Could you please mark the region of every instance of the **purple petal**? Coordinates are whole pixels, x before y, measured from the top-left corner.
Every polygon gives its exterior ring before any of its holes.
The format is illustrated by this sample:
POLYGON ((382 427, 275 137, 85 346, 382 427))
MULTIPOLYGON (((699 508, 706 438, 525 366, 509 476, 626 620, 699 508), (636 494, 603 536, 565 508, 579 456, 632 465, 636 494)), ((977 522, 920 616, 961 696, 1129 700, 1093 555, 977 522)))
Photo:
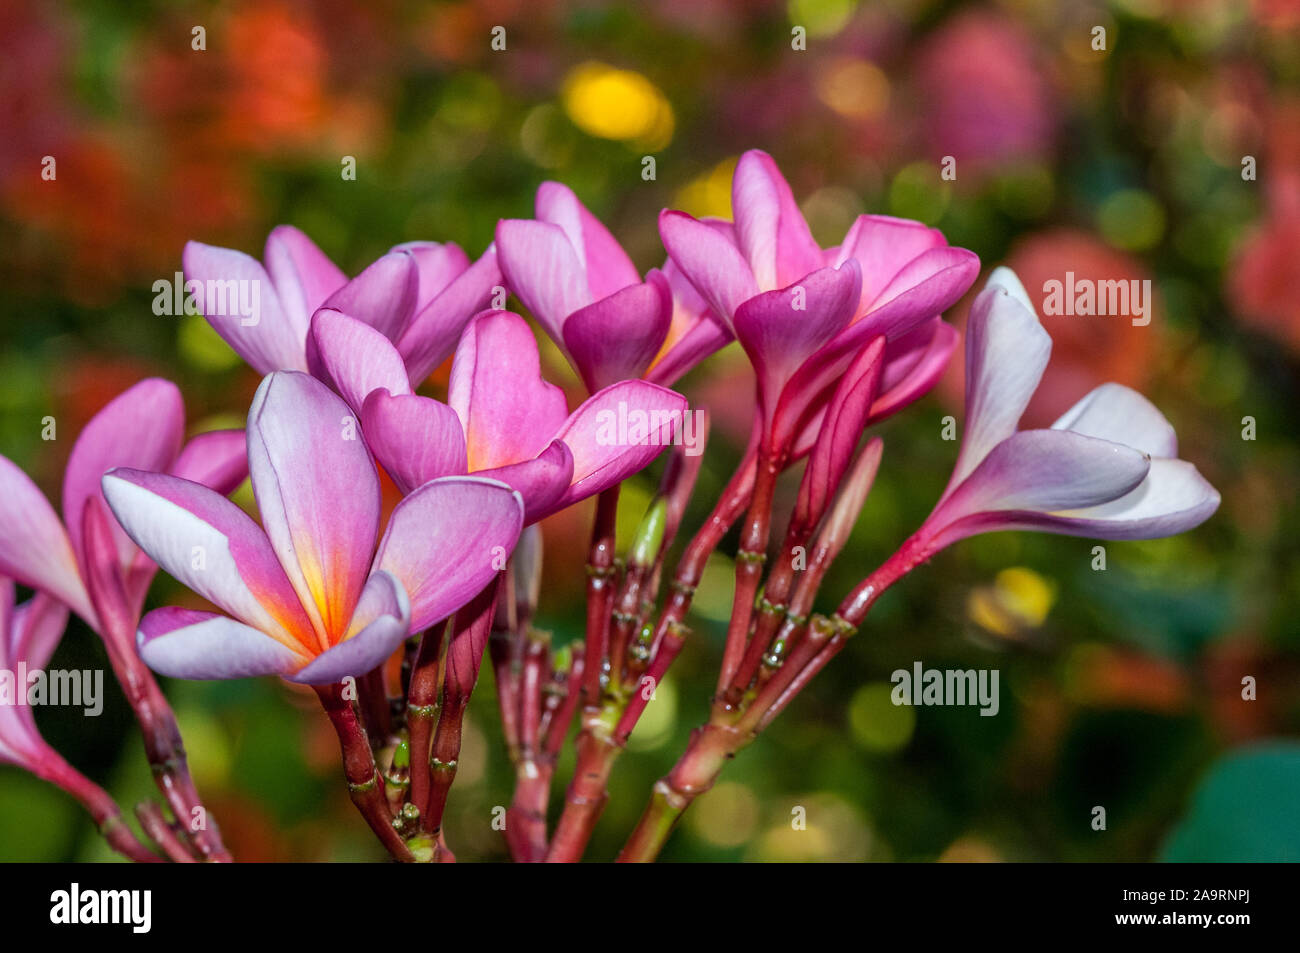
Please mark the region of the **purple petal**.
POLYGON ((1142 395, 1122 385, 1108 382, 1096 388, 1083 398, 1052 425, 1052 429, 1067 430, 1119 443, 1159 458, 1176 458, 1178 453, 1176 432, 1161 412, 1142 395))
POLYGON ((190 241, 183 251, 183 269, 187 284, 195 280, 203 286, 196 295, 201 311, 215 330, 249 365, 262 374, 281 369, 305 370, 305 343, 308 316, 282 308, 270 278, 261 264, 245 253, 190 241))
POLYGON ((0 573, 31 587, 45 591, 59 599, 95 628, 98 623, 80 574, 77 558, 63 525, 44 495, 23 471, 5 457, 0 456, 0 573))
POLYGON ((146 554, 178 581, 235 617, 301 652, 317 644, 313 629, 265 533, 247 514, 225 497, 201 485, 169 475, 120 468, 103 477, 104 494, 116 519, 146 554))
POLYGON ((141 621, 137 638, 141 657, 151 669, 166 676, 194 680, 230 679, 267 675, 288 675, 302 666, 308 656, 296 652, 261 631, 222 615, 177 607, 166 607, 148 613, 141 621))
POLYGON ((924 326, 894 342, 902 347, 895 349, 891 344, 886 350, 886 363, 881 385, 881 392, 872 407, 868 425, 893 415, 928 393, 942 376, 959 341, 959 334, 955 328, 936 317, 933 328, 924 326))
POLYGON ((648 465, 669 444, 682 439, 681 427, 688 402, 680 394, 644 381, 625 381, 607 388, 592 396, 573 413, 555 436, 569 447, 574 459, 573 483, 563 497, 549 508, 549 512, 557 511, 619 482, 648 465))
MULTIPOLYGON (((11 642, 8 652, 9 664, 4 666, 13 669, 19 660, 25 661, 29 670, 43 669, 48 663, 64 633, 68 619, 68 607, 53 597, 38 591, 30 600, 13 608, 10 624, 10 636, 11 642)), ((10 598, 12 598, 12 585, 10 585, 10 598)))
POLYGON ((465 474, 468 468, 464 434, 460 420, 450 407, 433 399, 411 394, 395 396, 382 389, 370 393, 361 411, 362 427, 371 450, 401 491, 406 494, 430 480, 444 476, 465 474))
POLYGON ((400 581, 409 596, 411 610, 410 631, 419 631, 453 613, 477 593, 505 566, 523 525, 523 504, 518 494, 502 484, 474 477, 445 477, 425 484, 396 505, 375 559, 375 569, 387 571, 400 581))
POLYGON ((568 416, 564 391, 542 379, 537 345, 531 329, 521 317, 510 312, 494 311, 477 315, 463 334, 453 361, 448 391, 448 403, 462 421, 470 471, 493 469, 534 458, 548 445, 568 416))
POLYGON ((740 158, 733 177, 732 196, 737 243, 749 262, 760 289, 770 290, 784 287, 800 280, 823 266, 823 254, 814 239, 786 181, 770 156, 760 150, 750 150, 740 158))
POLYGON ((535 206, 537 219, 562 227, 582 264, 591 300, 598 300, 641 281, 640 274, 621 246, 606 228, 578 199, 571 189, 557 182, 545 182, 538 188, 535 206))
POLYGON ((292 226, 282 225, 272 230, 265 245, 264 256, 267 271, 274 285, 276 295, 281 307, 294 325, 305 332, 311 316, 331 294, 347 283, 347 277, 304 233, 292 226))
POLYGON ((856 261, 850 261, 839 269, 824 268, 806 276, 797 284, 778 291, 765 292, 744 303, 735 313, 735 332, 738 340, 749 356, 758 375, 761 397, 768 414, 772 413, 782 389, 799 367, 844 328, 852 317, 859 297, 861 274, 856 261))
POLYGON ((671 304, 666 284, 648 282, 627 287, 571 314, 563 326, 563 342, 590 391, 627 379, 641 377, 659 351, 670 326, 671 304))
POLYGON ((521 496, 525 505, 525 524, 530 526, 553 511, 552 507, 564 496, 573 481, 574 465, 572 453, 564 442, 557 439, 537 457, 531 460, 490 470, 476 471, 476 476, 497 480, 516 490, 521 496))
POLYGON ((659 228, 662 241, 672 260, 694 287, 716 316, 730 327, 737 307, 760 292, 750 266, 726 228, 720 224, 696 220, 685 213, 665 210, 659 216, 659 228))
POLYGON ((580 256, 561 226, 532 220, 501 220, 497 226, 495 243, 501 270, 510 288, 557 342, 561 342, 564 321, 572 313, 592 301, 580 256))
POLYGON ((414 256, 403 251, 384 254, 365 269, 355 278, 329 296, 321 307, 334 309, 369 325, 391 341, 397 341, 406 330, 414 315, 420 289, 420 273, 414 256))
POLYGON ((410 633, 411 610, 407 596, 399 581, 388 573, 380 571, 370 576, 358 603, 345 640, 322 653, 288 680, 299 683, 319 685, 336 683, 349 676, 360 676, 378 667, 401 646, 410 633))
POLYGON ((382 389, 398 395, 410 393, 406 369, 400 355, 388 338, 377 329, 350 316, 325 307, 313 316, 308 345, 308 363, 313 375, 337 392, 352 409, 359 410, 371 392, 382 389))
POLYGON ((320 382, 306 374, 280 371, 264 379, 250 407, 247 430, 251 481, 267 536, 324 645, 332 644, 346 629, 366 579, 380 518, 380 488, 376 468, 363 441, 355 415, 342 400, 320 382))
POLYGON ((672 301, 672 314, 668 331, 660 351, 655 357, 644 377, 663 386, 670 386, 703 359, 723 347, 734 338, 729 327, 716 318, 708 305, 672 260, 668 259, 662 271, 652 269, 647 275, 647 282, 665 281, 672 301))
POLYGON ((390 251, 395 253, 406 252, 414 257, 419 273, 419 289, 416 306, 417 313, 425 308, 470 266, 469 258, 459 246, 452 242, 442 243, 423 241, 413 241, 394 246, 390 251))
POLYGON ((1046 368, 1051 350, 1051 339, 1038 320, 1015 276, 1006 269, 997 269, 972 307, 966 330, 965 424, 962 445, 950 486, 954 486, 975 469, 993 447, 1012 435, 1046 368))
POLYGON ((416 387, 453 352, 467 322, 486 306, 494 288, 503 284, 495 249, 490 247, 481 257, 453 280, 418 313, 399 342, 399 349, 406 364, 411 387, 416 387))

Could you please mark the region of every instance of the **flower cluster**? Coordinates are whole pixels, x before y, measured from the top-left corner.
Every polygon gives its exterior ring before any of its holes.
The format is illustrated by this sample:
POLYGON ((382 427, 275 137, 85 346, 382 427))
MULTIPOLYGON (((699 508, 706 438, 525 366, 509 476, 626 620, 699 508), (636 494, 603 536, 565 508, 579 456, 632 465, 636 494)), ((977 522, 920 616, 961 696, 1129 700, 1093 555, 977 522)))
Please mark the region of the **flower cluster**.
MULTIPOLYGON (((139 718, 176 820, 198 809, 169 708, 148 671, 194 680, 271 675, 315 687, 338 733, 353 801, 392 855, 400 860, 449 859, 440 821, 459 755, 461 722, 489 642, 505 734, 520 779, 506 837, 517 859, 578 859, 605 800, 605 780, 657 684, 681 648, 704 561, 739 523, 734 603, 711 717, 656 792, 622 859, 653 858, 682 811, 842 646, 886 588, 949 543, 980 532, 1023 528, 1117 540, 1171 535, 1201 523, 1218 507, 1218 494, 1178 453, 1173 429, 1145 398, 1119 385, 1101 385, 1047 430, 1016 430, 1046 366, 1051 342, 1015 275, 998 268, 975 300, 967 329, 965 434, 949 485, 922 526, 828 616, 812 613, 826 569, 844 547, 883 457, 881 439, 863 434, 929 392, 947 365, 960 336, 942 317, 974 284, 979 260, 921 223, 863 214, 835 247, 820 247, 771 157, 749 151, 734 171, 731 223, 664 211, 658 222, 668 259, 643 276, 614 237, 563 184, 539 187, 534 219, 500 221, 493 244, 475 262, 453 244, 400 244, 350 279, 302 233, 285 225, 270 233, 262 262, 240 252, 191 242, 183 255, 186 282, 213 328, 263 377, 242 432, 209 432, 184 443, 184 413, 174 384, 148 379, 111 402, 80 434, 65 475, 62 522, 24 473, 0 457, 0 662, 38 669, 47 662, 71 610, 99 634, 139 718), (715 507, 671 571, 665 564, 699 474, 698 446, 684 442, 689 402, 670 386, 734 338, 749 359, 755 377, 752 438, 715 507), (591 496, 598 497, 588 571, 585 641, 555 653, 531 627, 541 555, 535 523, 591 496), (613 543, 619 484, 664 454, 663 478, 630 549, 620 559, 613 543), (527 320, 501 307, 512 292, 571 364, 589 395, 571 412, 562 390, 543 378, 537 340, 527 320), (557 829, 547 832, 546 805, 554 764, 578 712, 577 767, 557 829), (173 606, 142 613, 149 584, 159 566, 218 611, 173 606), (794 507, 778 547, 770 545, 777 477, 805 460, 794 507), (421 392, 433 369, 452 358, 445 402, 421 392), (260 521, 226 497, 248 475, 260 521), (256 313, 229 306, 243 286, 255 289, 256 313), (401 496, 387 513, 381 492, 385 475, 401 496), (37 592, 15 609, 12 579, 37 592), (385 664, 400 652, 403 676, 395 687, 385 664)), ((78 794, 128 857, 153 857, 119 821, 110 800, 41 742, 27 708, 0 709, 0 755, 78 794)), ((180 833, 153 808, 140 821, 165 859, 226 859, 214 824, 180 833)))

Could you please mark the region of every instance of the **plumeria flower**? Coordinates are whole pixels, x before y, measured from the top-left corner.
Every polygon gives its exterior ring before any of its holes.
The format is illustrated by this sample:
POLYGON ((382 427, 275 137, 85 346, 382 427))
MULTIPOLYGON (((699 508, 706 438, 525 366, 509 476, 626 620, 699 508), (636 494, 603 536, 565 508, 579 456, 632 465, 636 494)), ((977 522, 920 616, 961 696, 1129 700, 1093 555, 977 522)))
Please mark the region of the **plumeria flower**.
POLYGON ((92 573, 120 588, 127 604, 137 617, 157 567, 109 517, 99 488, 102 475, 113 467, 124 466, 169 473, 177 478, 202 484, 215 494, 229 494, 247 474, 244 434, 234 429, 202 433, 184 444, 185 412, 179 389, 169 381, 154 378, 141 381, 108 403, 82 430, 69 456, 62 488, 62 522, 35 484, 14 463, 0 456, 0 573, 54 597, 74 611, 101 635, 107 634, 86 585, 92 573), (107 548, 107 562, 95 556, 84 532, 89 519, 104 519, 111 544, 107 548))
POLYGON ((732 330, 754 365, 769 444, 788 446, 823 407, 836 381, 863 347, 876 337, 884 337, 887 346, 881 406, 896 409, 933 387, 957 337, 937 317, 959 299, 978 273, 978 258, 967 250, 949 247, 941 233, 920 223, 883 216, 859 215, 839 246, 823 250, 815 241, 786 181, 768 154, 753 149, 741 156, 733 178, 732 197, 735 224, 700 220, 681 212, 665 211, 660 215, 660 233, 670 256, 716 315, 732 330))
POLYGON ((667 386, 705 357, 727 344, 733 337, 674 266, 650 270, 644 281, 619 243, 566 185, 545 181, 536 192, 536 220, 503 220, 498 223, 495 243, 502 271, 512 291, 529 309, 568 358, 591 392, 623 380, 642 378, 667 386))
POLYGON ((329 308, 347 313, 379 331, 398 348, 411 383, 419 384, 451 353, 467 320, 485 306, 493 288, 502 283, 495 252, 491 247, 472 265, 463 251, 453 243, 414 242, 396 246, 350 281, 304 233, 290 226, 279 226, 268 235, 263 264, 239 251, 189 241, 182 256, 185 278, 202 284, 199 305, 210 324, 250 366, 263 375, 276 370, 308 370, 307 338, 310 319, 318 309, 329 308), (230 303, 246 288, 256 288, 257 315, 244 314, 230 303))
POLYGON ((964 537, 994 530, 1027 529, 1104 539, 1146 539, 1174 535, 1199 525, 1217 510, 1221 497, 1190 463, 1179 459, 1175 431, 1159 411, 1140 394, 1112 382, 1094 389, 1046 430, 1017 431, 1017 423, 1033 395, 1047 365, 1052 344, 1018 278, 1007 268, 998 268, 973 305, 967 333, 966 419, 962 447, 950 482, 939 503, 913 539, 928 553, 964 537))
POLYGON ((302 372, 275 372, 263 379, 249 412, 247 433, 250 474, 262 521, 261 526, 225 497, 186 479, 134 469, 115 469, 103 478, 104 491, 112 511, 131 538, 167 572, 227 614, 172 607, 152 611, 140 622, 139 649, 146 664, 162 674, 195 680, 274 674, 302 684, 326 684, 367 672, 381 664, 410 634, 450 615, 478 592, 505 564, 522 527, 523 506, 517 494, 495 481, 464 477, 433 481, 407 496, 394 510, 376 548, 380 523, 380 487, 375 463, 357 431, 353 412, 324 385, 302 372))
POLYGON ((563 391, 542 379, 537 343, 526 321, 511 312, 489 311, 476 316, 466 328, 453 359, 447 404, 412 393, 402 372, 400 357, 385 337, 342 314, 322 310, 312 322, 313 371, 359 412, 366 441, 399 488, 406 493, 436 477, 470 473, 501 480, 523 494, 529 524, 616 484, 649 464, 668 442, 687 438, 680 430, 687 412, 685 397, 647 381, 628 380, 603 388, 570 415, 563 391))

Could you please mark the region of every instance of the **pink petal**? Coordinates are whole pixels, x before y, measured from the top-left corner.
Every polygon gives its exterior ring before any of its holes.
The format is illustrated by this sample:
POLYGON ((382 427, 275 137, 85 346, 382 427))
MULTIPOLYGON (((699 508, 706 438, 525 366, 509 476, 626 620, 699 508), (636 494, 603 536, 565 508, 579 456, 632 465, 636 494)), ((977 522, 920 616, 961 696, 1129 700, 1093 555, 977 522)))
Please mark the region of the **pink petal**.
POLYGON ((567 417, 567 403, 562 390, 542 379, 536 339, 525 321, 511 312, 497 311, 480 313, 468 326, 455 353, 448 390, 448 403, 461 420, 465 436, 470 471, 492 469, 534 458, 547 446, 567 417))
POLYGON ((177 607, 166 607, 148 613, 141 621, 137 638, 141 657, 151 669, 166 676, 194 680, 230 679, 267 675, 287 675, 299 669, 307 659, 261 631, 222 615, 177 607))
POLYGON ((444 476, 465 474, 468 467, 464 436, 460 420, 450 407, 433 399, 411 394, 396 396, 381 388, 371 393, 362 408, 361 419, 367 443, 385 470, 404 494, 433 479, 444 476))
POLYGON ((659 351, 670 326, 671 304, 666 284, 648 282, 627 287, 571 314, 563 326, 563 342, 590 391, 627 379, 641 377, 659 351))
POLYGON ((305 332, 311 316, 331 294, 347 283, 347 277, 304 233, 292 226, 282 225, 272 230, 265 245, 264 256, 267 271, 274 285, 276 295, 281 307, 294 325, 305 332))
POLYGON ((708 304, 718 318, 730 326, 737 307, 760 292, 750 266, 726 228, 718 224, 700 221, 684 213, 664 210, 659 216, 659 228, 662 241, 673 261, 708 304))
POLYGON ((525 525, 531 525, 553 511, 553 506, 564 496, 573 481, 574 465, 572 453, 564 442, 557 439, 535 459, 490 470, 476 471, 475 476, 496 480, 519 492, 525 504, 525 525))
POLYGON ((178 581, 235 617, 299 652, 317 643, 312 627, 265 533, 246 513, 225 497, 201 485, 169 475, 119 468, 103 478, 104 494, 116 519, 145 553, 178 581))
POLYGON ((363 440, 354 412, 323 384, 304 373, 281 372, 270 375, 260 385, 249 412, 247 431, 251 480, 268 538, 324 645, 332 644, 344 632, 366 579, 380 518, 380 491, 377 471, 363 440))
POLYGON ((29 670, 44 669, 48 663, 64 633, 68 619, 68 608, 58 600, 38 591, 31 599, 13 609, 10 630, 11 645, 8 654, 11 664, 5 667, 13 668, 18 660, 25 661, 29 670))
MULTIPOLYGON (((63 489, 63 516, 73 548, 80 561, 84 559, 82 540, 82 514, 87 500, 100 494, 100 482, 105 472, 119 466, 161 472, 169 471, 180 452, 184 434, 185 414, 180 392, 172 382, 151 377, 138 383, 110 401, 89 421, 76 440, 66 467, 63 489)), ((121 567, 129 566, 136 554, 135 547, 120 527, 112 526, 121 567)))
POLYGON ((860 215, 853 223, 833 258, 833 263, 837 265, 851 257, 857 259, 862 267, 863 283, 860 313, 865 312, 898 273, 921 254, 933 248, 946 245, 946 240, 940 231, 915 221, 880 215, 860 215))
POLYGON ((881 391, 872 407, 868 423, 879 421, 895 414, 929 392, 942 376, 959 341, 959 334, 955 328, 936 317, 932 327, 923 326, 900 339, 886 349, 886 363, 881 385, 881 391))
POLYGON ((338 393, 351 408, 359 410, 370 393, 381 388, 398 395, 410 393, 406 369, 400 355, 389 339, 377 329, 346 314, 325 307, 313 316, 308 345, 308 363, 313 375, 338 393))
POLYGON ((43 494, 23 471, 5 457, 0 456, 0 573, 31 587, 45 591, 59 599, 95 628, 97 620, 81 578, 77 558, 63 525, 43 494))
POLYGON ((729 327, 716 318, 708 305, 670 258, 661 271, 652 269, 647 275, 647 282, 662 280, 666 282, 672 301, 672 315, 668 332, 659 353, 655 357, 644 377, 663 386, 670 386, 703 359, 723 347, 734 338, 729 327))
POLYGON ((420 289, 420 273, 414 255, 401 251, 387 253, 371 264, 355 278, 329 296, 321 307, 334 309, 369 325, 391 341, 398 341, 413 318, 420 289))
POLYGON ((244 253, 190 241, 183 251, 183 269, 186 282, 199 281, 203 289, 196 296, 202 312, 215 330, 249 365, 262 374, 281 369, 305 370, 305 341, 307 330, 307 315, 282 308, 268 273, 259 262, 244 253))
POLYGON ((732 196, 737 243, 749 262, 760 289, 773 290, 796 282, 823 266, 823 254, 814 239, 786 181, 770 156, 760 150, 750 150, 740 158, 733 177, 732 196))
POLYGON ((582 404, 567 420, 556 436, 568 446, 574 458, 573 483, 563 497, 548 509, 554 512, 613 485, 644 468, 667 446, 682 439, 681 424, 688 407, 686 399, 677 393, 644 381, 625 381, 602 390, 582 404))
POLYGON ((452 242, 442 243, 423 241, 413 241, 394 246, 390 251, 408 253, 414 257, 419 273, 419 291, 416 306, 417 313, 424 309, 470 266, 469 258, 459 246, 452 242))
POLYGON ((336 683, 349 676, 360 676, 382 665, 403 643, 410 633, 411 606, 402 585, 390 573, 380 571, 371 575, 358 603, 345 640, 322 653, 288 680, 299 683, 319 685, 336 683))
POLYGON ((497 225, 495 242, 501 270, 510 288, 556 341, 562 341, 563 322, 570 314, 591 302, 592 297, 587 285, 581 258, 561 226, 532 220, 502 220, 497 225))
POLYGON ((446 477, 426 483, 399 503, 393 512, 375 558, 375 569, 387 571, 400 581, 409 596, 411 610, 410 629, 417 632, 450 615, 472 598, 504 567, 522 529, 524 507, 519 495, 502 484, 474 477, 446 477))
POLYGON ((171 475, 207 486, 222 495, 227 495, 237 488, 248 475, 246 435, 243 430, 228 429, 208 431, 194 436, 184 447, 168 471, 171 475))
POLYGON ((545 182, 538 188, 535 209, 538 220, 561 226, 578 255, 585 273, 588 290, 592 300, 598 300, 641 281, 640 274, 621 246, 606 228, 578 199, 571 189, 557 182, 545 182))
POLYGON ((495 249, 490 246, 485 253, 432 299, 416 316, 399 342, 399 348, 407 367, 409 380, 415 388, 453 352, 467 322, 486 306, 495 288, 503 284, 495 249))
POLYGON ((851 319, 859 297, 861 274, 856 261, 850 261, 839 269, 824 268, 806 276, 798 283, 782 290, 763 293, 742 304, 735 314, 735 329, 737 338, 757 371, 763 405, 770 415, 785 384, 808 358, 833 338, 851 319))

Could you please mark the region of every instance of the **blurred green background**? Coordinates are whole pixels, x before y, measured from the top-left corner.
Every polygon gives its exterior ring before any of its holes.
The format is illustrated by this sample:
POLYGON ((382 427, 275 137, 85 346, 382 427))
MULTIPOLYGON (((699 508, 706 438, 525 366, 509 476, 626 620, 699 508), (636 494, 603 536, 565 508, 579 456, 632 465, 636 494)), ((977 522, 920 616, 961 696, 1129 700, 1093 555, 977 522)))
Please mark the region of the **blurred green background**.
MULTIPOLYGON (((1151 0, 959 3, 918 0, 668 0, 653 4, 503 0, 477 3, 315 0, 12 2, 0 9, 0 343, 0 447, 56 498, 72 434, 109 398, 148 373, 178 381, 196 427, 238 424, 258 380, 200 319, 154 316, 152 282, 172 276, 187 238, 257 253, 275 223, 299 225, 351 274, 401 240, 453 240, 477 256, 500 217, 528 217, 538 182, 562 179, 611 227, 643 270, 663 263, 654 217, 663 206, 728 216, 730 168, 745 148, 767 148, 785 171, 820 241, 834 245, 859 212, 922 218, 993 265, 1012 264, 1034 296, 1050 277, 1152 278, 1159 304, 1149 327, 1114 318, 1045 317, 1056 344, 1052 367, 1025 421, 1042 426, 1098 382, 1115 379, 1146 392, 1177 426, 1182 451, 1223 493, 1222 509, 1198 531, 1166 541, 1107 544, 1105 571, 1094 570, 1093 541, 1023 534, 979 537, 942 554, 883 598, 859 636, 689 814, 663 856, 676 860, 997 860, 1300 859, 1300 591, 1296 369, 1300 359, 1300 5, 1292 0, 1151 0), (926 666, 1000 669, 1001 714, 982 719, 973 708, 893 708, 888 676, 920 659, 926 666), (40 419, 58 418, 60 441, 41 442, 40 419), (956 181, 940 181, 942 157, 957 159, 956 181), (807 808, 808 831, 791 830, 793 807, 807 808), (39 177, 45 155, 57 157, 57 180, 39 177), (1258 700, 1241 699, 1244 676, 1258 680, 1258 700), (492 27, 505 26, 506 50, 490 49, 492 27), (356 157, 356 181, 340 177, 343 156, 356 157), (1095 805, 1107 808, 1107 830, 1092 830, 1095 805), (792 50, 793 27, 807 30, 807 50, 792 50), (192 49, 193 27, 205 28, 206 50, 192 49)), ((266 680, 170 684, 199 786, 239 860, 374 859, 381 854, 347 799, 332 734, 310 695, 266 680)), ((611 798, 588 857, 610 859, 708 706, 729 608, 734 538, 712 562, 696 604, 696 631, 615 769, 611 798)), ((946 481, 957 447, 941 438, 943 416, 961 416, 959 379, 886 425, 883 470, 850 545, 823 592, 828 609, 921 522, 946 481)), ((491 808, 509 803, 513 775, 499 740, 490 671, 483 672, 448 813, 448 839, 462 860, 505 857, 491 808)), ((108 858, 108 852, 72 801, 15 769, 0 766, 0 860, 108 858)), ((98 720, 38 711, 46 738, 128 807, 152 790, 131 717, 115 688, 98 720)), ((683 381, 684 392, 714 413, 715 433, 686 532, 692 532, 735 462, 752 406, 743 357, 733 345, 683 381)), ((581 633, 581 560, 591 513, 580 507, 545 524, 548 564, 539 623, 562 645, 581 633)), ((74 622, 53 667, 104 667, 94 636, 74 622)), ((654 482, 650 473, 627 485, 623 523, 634 524, 654 482)), ((158 577, 151 606, 185 598, 171 579, 158 577)), ((552 351, 550 377, 579 390, 552 351)), ((553 805, 567 782, 571 753, 560 765, 553 805)))

